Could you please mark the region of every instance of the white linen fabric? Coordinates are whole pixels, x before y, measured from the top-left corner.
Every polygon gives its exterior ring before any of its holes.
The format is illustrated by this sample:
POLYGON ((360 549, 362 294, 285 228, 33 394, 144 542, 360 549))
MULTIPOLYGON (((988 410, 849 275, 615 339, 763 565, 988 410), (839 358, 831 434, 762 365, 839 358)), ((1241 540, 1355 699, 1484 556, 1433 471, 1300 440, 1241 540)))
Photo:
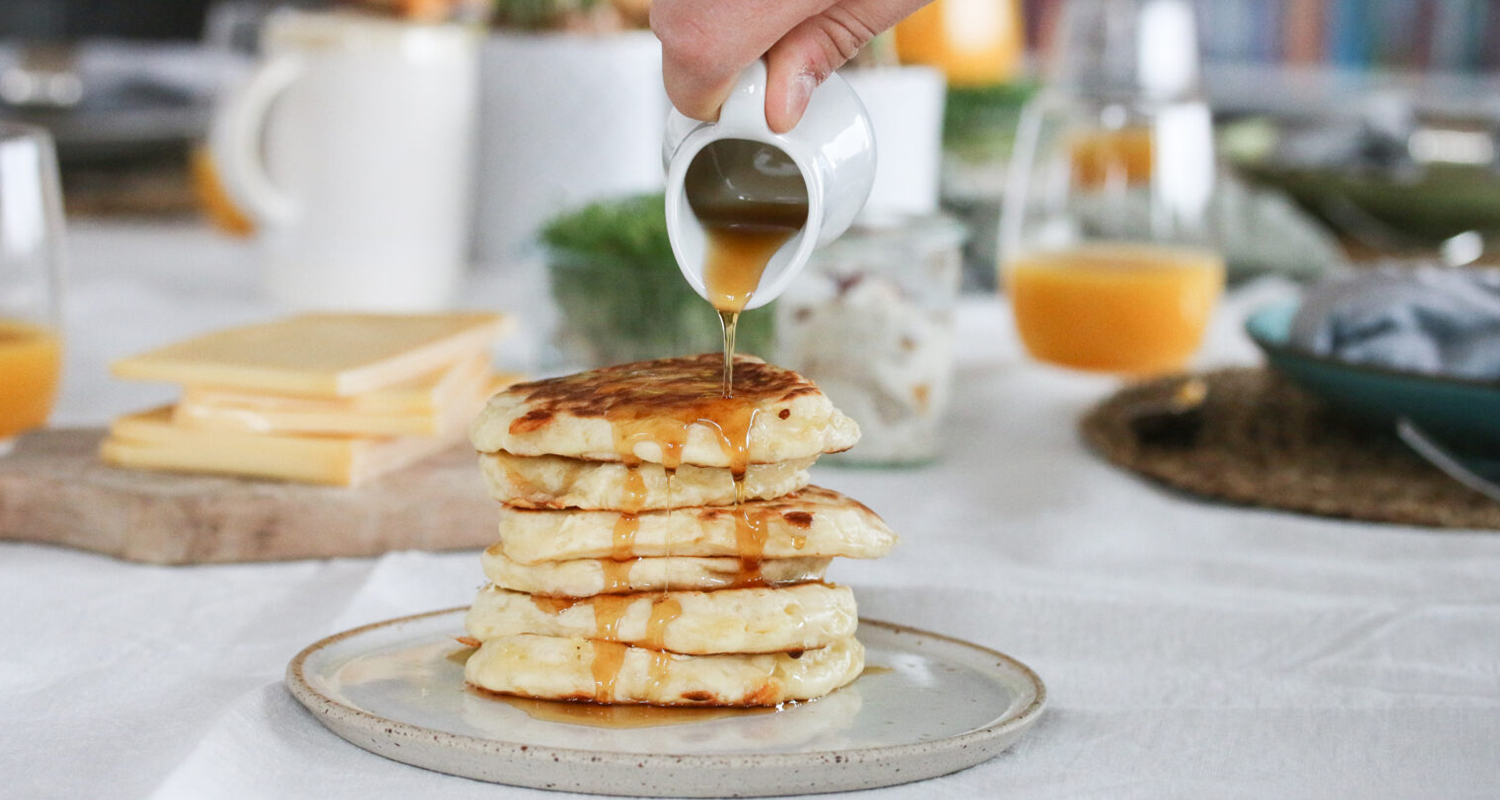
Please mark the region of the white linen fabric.
MULTIPOLYGON (((856 794, 884 798, 1492 798, 1500 785, 1500 532, 1435 531, 1322 519, 1202 502, 1156 488, 1087 454, 1074 429, 1078 414, 1117 385, 1116 380, 1049 369, 1024 359, 999 302, 967 300, 960 314, 961 363, 938 462, 922 469, 865 471, 818 465, 815 481, 870 504, 903 539, 885 560, 835 564, 829 578, 854 587, 862 615, 956 636, 1009 653, 1035 668, 1050 688, 1050 706, 1040 723, 1010 751, 973 769, 929 781, 856 794)), ((225 566, 155 568, 39 545, 0 542, 0 795, 19 798, 509 798, 551 800, 566 795, 485 784, 417 769, 372 755, 330 734, 287 694, 281 680, 290 657, 317 639, 364 623, 468 603, 482 580, 477 551, 225 566)), ((67 387, 55 422, 93 424, 166 398, 166 390, 108 381, 104 361, 158 342, 267 313, 253 298, 254 253, 195 227, 84 224, 74 228, 67 387)), ((1285 284, 1261 283, 1235 291, 1215 322, 1204 363, 1251 363, 1256 355, 1237 327, 1246 310, 1290 294, 1285 284)), ((536 289, 512 271, 477 274, 471 302, 525 311, 536 289)))

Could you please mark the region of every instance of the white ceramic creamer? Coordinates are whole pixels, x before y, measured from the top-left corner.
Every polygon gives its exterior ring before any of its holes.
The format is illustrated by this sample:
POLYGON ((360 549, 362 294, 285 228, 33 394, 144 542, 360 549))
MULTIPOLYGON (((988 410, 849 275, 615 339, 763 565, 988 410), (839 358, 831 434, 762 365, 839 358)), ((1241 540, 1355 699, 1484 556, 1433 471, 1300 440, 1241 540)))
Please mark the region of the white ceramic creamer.
POLYGON ((874 181, 876 160, 873 128, 860 98, 843 78, 833 74, 813 92, 802 120, 787 134, 772 133, 764 115, 766 64, 758 61, 743 71, 715 122, 694 121, 673 110, 668 117, 664 151, 667 173, 666 196, 666 224, 676 260, 686 279, 701 296, 710 298, 703 274, 708 237, 690 202, 688 174, 698 155, 721 141, 736 140, 762 144, 762 155, 793 165, 805 187, 807 214, 805 226, 781 246, 770 259, 745 309, 760 307, 778 296, 807 262, 814 249, 833 241, 849 227, 869 196, 874 181))

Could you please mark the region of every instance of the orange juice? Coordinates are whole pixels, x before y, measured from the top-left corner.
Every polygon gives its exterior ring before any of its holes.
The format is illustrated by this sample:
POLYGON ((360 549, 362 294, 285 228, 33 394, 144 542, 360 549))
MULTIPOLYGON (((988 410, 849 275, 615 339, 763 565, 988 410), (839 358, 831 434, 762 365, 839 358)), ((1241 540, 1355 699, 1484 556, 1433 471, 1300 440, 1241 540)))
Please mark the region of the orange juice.
POLYGON ((1017 326, 1026 349, 1038 360, 1081 369, 1139 374, 1167 372, 1182 368, 1198 347, 1224 282, 1223 259, 1211 252, 1192 248, 1126 243, 1097 243, 1056 250, 1030 253, 1008 264, 1005 277, 1017 326))
POLYGON ((39 426, 45 422, 55 398, 61 366, 61 340, 53 330, 35 324, 0 319, 0 440, 6 439, 22 431, 39 426))
POLYGON ((1140 184, 1148 181, 1153 170, 1153 137, 1150 128, 1128 127, 1118 130, 1099 130, 1073 136, 1069 142, 1074 185, 1086 188, 1097 188, 1107 183, 1140 184))
POLYGON ((895 40, 898 57, 903 64, 920 64, 933 66, 942 70, 951 85, 982 86, 999 84, 1017 78, 1023 66, 1024 40, 1019 0, 934 0, 897 24, 895 31, 895 40))

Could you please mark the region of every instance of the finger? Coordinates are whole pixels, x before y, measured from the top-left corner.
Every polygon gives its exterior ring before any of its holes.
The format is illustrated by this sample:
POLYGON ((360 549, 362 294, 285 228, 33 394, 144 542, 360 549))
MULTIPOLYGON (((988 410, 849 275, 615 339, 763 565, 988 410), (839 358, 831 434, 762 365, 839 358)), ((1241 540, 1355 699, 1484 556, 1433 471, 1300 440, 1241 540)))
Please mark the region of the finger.
POLYGON ((663 83, 673 105, 686 116, 702 120, 715 119, 736 78, 744 68, 767 52, 775 43, 801 22, 824 11, 835 0, 656 0, 651 7, 651 27, 663 45, 663 83))
POLYGON ((925 4, 928 0, 844 0, 797 25, 771 47, 767 54, 768 82, 766 97, 766 119, 773 133, 787 133, 799 122, 815 88, 880 33, 925 4))

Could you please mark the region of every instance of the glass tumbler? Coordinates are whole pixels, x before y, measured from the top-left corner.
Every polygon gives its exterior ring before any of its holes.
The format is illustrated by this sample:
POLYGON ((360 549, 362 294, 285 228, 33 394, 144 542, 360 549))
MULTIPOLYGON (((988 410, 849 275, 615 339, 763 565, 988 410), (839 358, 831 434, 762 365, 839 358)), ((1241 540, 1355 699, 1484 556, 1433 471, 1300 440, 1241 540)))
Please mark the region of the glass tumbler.
POLYGON ((1037 360, 1077 369, 1145 375, 1181 370, 1198 348, 1224 283, 1224 264, 1209 233, 1208 211, 1216 180, 1211 114, 1198 89, 1197 51, 1191 5, 1184 0, 1071 0, 1066 8, 1046 87, 1024 110, 1007 186, 1000 232, 1001 275, 1023 344, 1037 360))
POLYGON ((63 214, 55 153, 50 136, 42 129, 0 121, 0 452, 7 450, 18 433, 44 425, 56 398, 61 371, 62 349, 61 315, 63 214))

